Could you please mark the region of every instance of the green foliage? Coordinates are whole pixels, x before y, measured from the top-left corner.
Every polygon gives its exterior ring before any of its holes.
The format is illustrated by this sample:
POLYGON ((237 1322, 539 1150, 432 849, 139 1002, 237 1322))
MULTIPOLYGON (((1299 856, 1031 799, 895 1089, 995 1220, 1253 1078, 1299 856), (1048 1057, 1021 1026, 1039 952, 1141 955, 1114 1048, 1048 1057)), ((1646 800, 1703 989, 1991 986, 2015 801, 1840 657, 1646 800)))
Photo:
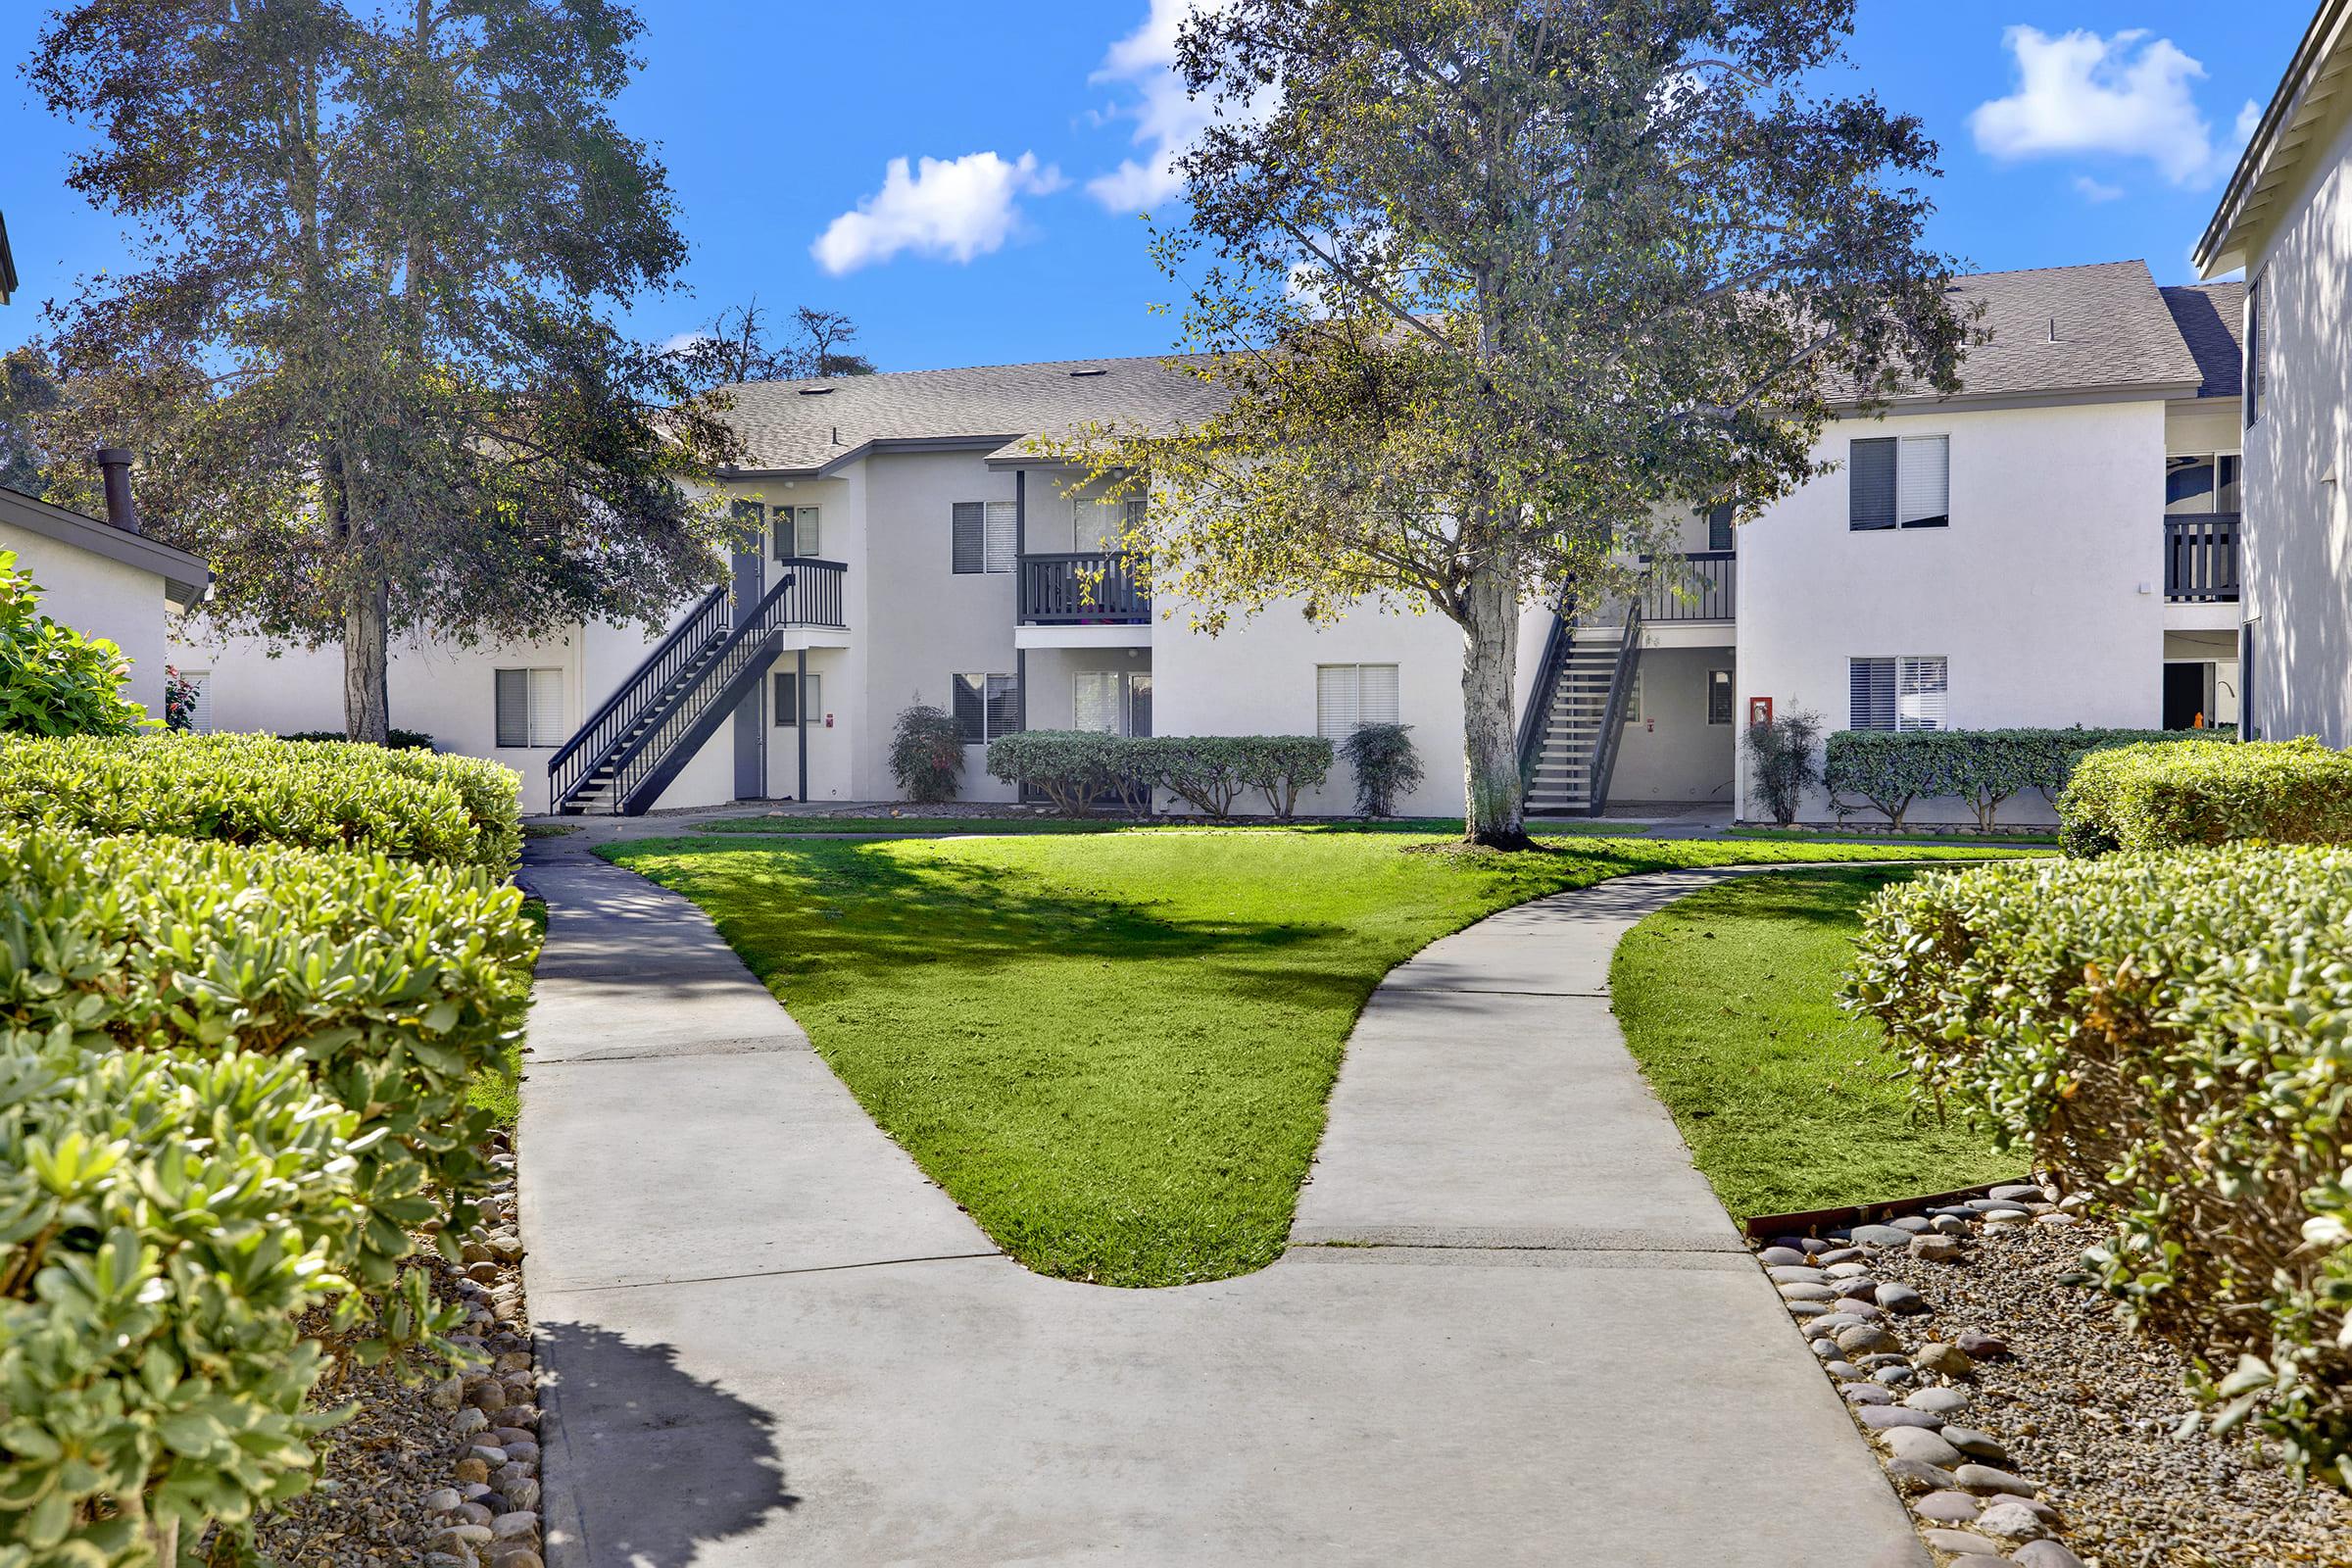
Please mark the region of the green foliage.
POLYGON ((1138 813, 1149 808, 1152 789, 1144 773, 1146 760, 1138 742, 1102 732, 1036 730, 1004 735, 990 742, 985 761, 992 778, 1037 788, 1063 813, 1084 814, 1105 798, 1116 799, 1138 813))
POLYGON ((2155 850, 2245 840, 2321 844, 2352 842, 2352 756, 2328 750, 2314 738, 2293 741, 2230 743, 2210 740, 2120 748, 2082 759, 2059 799, 2062 846, 2072 856, 2095 856, 2115 850, 2155 850))
POLYGON ((39 589, 28 573, 15 569, 15 553, 0 549, 0 732, 40 735, 127 734, 147 720, 143 708, 120 694, 129 672, 120 649, 109 640, 89 637, 39 612, 39 589))
POLYGON ((179 733, 129 737, 0 738, 0 819, 44 823, 101 833, 138 832, 244 843, 276 843, 352 850, 507 873, 519 856, 518 778, 501 764, 468 758, 336 742, 297 742, 260 735, 179 733))
POLYGON ((924 804, 940 804, 955 798, 964 763, 961 730, 953 715, 938 708, 919 704, 902 710, 895 720, 889 764, 900 789, 909 801, 924 804))
POLYGON ((2195 740, 2211 741, 2216 732, 2070 727, 1986 730, 1837 731, 1828 738, 1822 782, 1840 810, 1852 808, 1838 797, 1858 796, 1899 831, 1908 808, 1919 800, 1957 799, 1971 805, 1982 830, 1994 829, 2000 805, 2030 788, 2055 799, 2084 753, 2131 745, 2173 745, 2195 740))
MULTIPOLYGON (((415 750, 431 752, 435 749, 434 737, 429 733, 394 727, 388 730, 386 738, 378 744, 389 750, 415 750)), ((281 732, 277 738, 290 741, 322 742, 345 742, 348 738, 343 731, 315 731, 281 732)))
POLYGON ((1821 783, 1822 769, 1815 758, 1823 723, 1819 715, 1792 707, 1770 722, 1749 724, 1744 736, 1754 790, 1778 824, 1785 827, 1794 821, 1805 790, 1821 783))
POLYGON ((1421 760, 1410 737, 1411 726, 1397 723, 1368 723, 1358 725, 1344 741, 1341 749, 1354 777, 1356 809, 1363 815, 1379 817, 1393 816, 1396 798, 1420 786, 1424 776, 1421 760))
MULTIPOLYGON (((302 1340, 298 1314, 344 1292, 336 1269, 368 1218, 360 1195, 359 1117, 320 1095, 303 1058, 227 1049, 124 1051, 102 1030, 96 991, 72 991, 87 1017, 50 1022, 13 1011, 0 1033, 0 1560, 24 1568, 81 1568, 148 1562, 155 1543, 194 1539, 210 1520, 233 1527, 309 1485, 312 1435, 338 1418, 305 1406, 321 1365, 318 1348, 302 1340)), ((56 934, 71 924, 26 904, 21 872, 5 896, 11 937, 56 934)), ((59 973, 17 968, 7 975, 12 1002, 59 973)), ((74 943, 70 960, 105 969, 105 952, 74 943)))
POLYGON ((992 777, 1036 787, 1062 812, 1083 813, 1103 800, 1115 800, 1136 815, 1149 812, 1153 789, 1166 789, 1211 817, 1227 817, 1244 790, 1258 790, 1277 818, 1292 819, 1299 792, 1322 784, 1333 762, 1333 749, 1326 739, 1298 736, 1234 737, 1124 737, 1089 731, 1025 731, 991 741, 986 760, 992 777))
POLYGON ((1320 787, 1327 778, 1335 757, 1330 740, 1314 736, 1237 737, 1229 743, 1237 750, 1236 772, 1245 786, 1260 791, 1270 811, 1282 821, 1295 817, 1298 795, 1303 790, 1320 787))
POLYGON ((2208 1380, 2217 1432, 2248 1421, 2278 1440, 2290 1458, 2352 1486, 2352 1149, 2346 1132, 2352 1062, 2352 851, 2239 847, 2046 861, 1928 878, 1886 893, 1868 910, 1848 1000, 1881 1022, 1914 1075, 1920 1100, 1962 1108, 2072 1187, 2097 1195, 2116 1218, 2113 1240, 2091 1255, 2108 1290, 2227 1376, 2208 1380))

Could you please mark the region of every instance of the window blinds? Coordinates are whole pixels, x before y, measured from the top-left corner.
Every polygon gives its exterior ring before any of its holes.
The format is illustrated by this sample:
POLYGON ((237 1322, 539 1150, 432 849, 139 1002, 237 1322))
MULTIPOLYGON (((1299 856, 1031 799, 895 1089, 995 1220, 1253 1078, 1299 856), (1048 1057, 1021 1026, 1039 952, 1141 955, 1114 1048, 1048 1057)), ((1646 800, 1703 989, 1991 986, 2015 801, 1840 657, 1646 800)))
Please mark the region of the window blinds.
POLYGON ((1896 474, 1896 440, 1892 438, 1854 439, 1849 448, 1849 527, 1857 531, 1894 528, 1897 520, 1896 474))
POLYGON ((494 670, 494 715, 495 743, 501 747, 547 747, 559 744, 563 733, 562 695, 562 672, 559 668, 514 669, 494 670))
POLYGON ((1396 722, 1398 710, 1397 666, 1394 664, 1317 665, 1317 733, 1325 738, 1343 740, 1364 724, 1396 722))
POLYGON ((1904 656, 1895 658, 1853 659, 1849 662, 1849 728, 1860 730, 1936 730, 1947 726, 1948 663, 1944 656, 1904 656))
POLYGON ((1900 442, 1899 472, 1900 524, 1904 527, 1943 526, 1949 523, 1948 487, 1948 436, 1904 437, 1900 442))
POLYGON ((959 502, 952 504, 952 571, 957 573, 1009 572, 1015 568, 1017 552, 1018 509, 1014 502, 959 502))

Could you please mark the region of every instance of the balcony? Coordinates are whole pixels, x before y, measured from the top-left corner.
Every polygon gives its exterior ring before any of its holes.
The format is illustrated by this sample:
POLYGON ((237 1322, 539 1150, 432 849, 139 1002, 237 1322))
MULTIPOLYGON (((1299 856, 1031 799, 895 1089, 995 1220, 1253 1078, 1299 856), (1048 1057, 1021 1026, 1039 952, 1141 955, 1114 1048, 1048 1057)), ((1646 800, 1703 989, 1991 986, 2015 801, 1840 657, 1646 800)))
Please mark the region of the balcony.
POLYGON ((2201 514, 2178 514, 2165 516, 2165 597, 2169 604, 2226 604, 2239 601, 2239 554, 2240 514, 2231 512, 2201 514))
POLYGON ((1024 626, 1064 627, 1149 626, 1152 618, 1150 594, 1138 583, 1125 555, 1116 553, 1079 552, 1023 555, 1019 563, 1018 620, 1024 626))
POLYGON ((1642 617, 1644 624, 1734 620, 1737 613, 1737 557, 1733 551, 1690 552, 1682 558, 1688 569, 1679 575, 1653 569, 1642 597, 1642 617))

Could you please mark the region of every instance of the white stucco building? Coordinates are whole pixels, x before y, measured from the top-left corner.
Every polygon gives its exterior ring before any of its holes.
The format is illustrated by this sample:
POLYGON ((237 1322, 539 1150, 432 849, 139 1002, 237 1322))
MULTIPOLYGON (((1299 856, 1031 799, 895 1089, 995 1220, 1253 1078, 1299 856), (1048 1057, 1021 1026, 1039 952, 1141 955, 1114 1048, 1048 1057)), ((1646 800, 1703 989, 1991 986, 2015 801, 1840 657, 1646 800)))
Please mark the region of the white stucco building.
POLYGON ((2245 526, 2244 654, 2250 731, 2270 740, 2316 734, 2336 748, 2352 744, 2352 509, 2344 490, 2352 466, 2352 95, 2343 90, 2352 70, 2352 0, 2325 0, 2297 47, 2196 251, 2196 262, 2207 277, 2243 268, 2244 374, 2239 418, 2244 456, 2245 526))
MULTIPOLYGON (((1092 728, 1138 734, 1341 734, 1365 718, 1411 724, 1428 775, 1400 810, 1446 816, 1461 810, 1460 632, 1443 617, 1359 611, 1321 628, 1281 605, 1211 639, 1138 592, 1102 550, 1123 520, 1069 488, 1075 475, 1038 460, 1029 438, 1085 419, 1179 420, 1201 414, 1202 385, 1149 359, 909 372, 736 389, 747 461, 723 486, 763 541, 736 559, 733 584, 682 612, 666 637, 637 628, 574 627, 531 646, 398 646, 391 674, 392 722, 519 769, 529 808, 639 809, 749 800, 877 801, 897 796, 886 759, 894 715, 916 700, 956 711, 967 732, 966 799, 1011 800, 1015 789, 985 774, 985 741, 1008 728, 1092 728), (1080 572, 1105 566, 1101 592, 1081 594, 1080 572)), ((1523 745, 1536 809, 1588 810, 1598 779, 1610 807, 1740 803, 1737 736, 1753 703, 1817 710, 1831 727, 2220 724, 2236 718, 2234 298, 2229 288, 2161 290, 2137 262, 1963 278, 1957 290, 1986 306, 1993 342, 1971 355, 1961 396, 1912 399, 1825 430, 1819 454, 1834 471, 1754 516, 1690 516, 1691 589, 1653 586, 1627 644, 1623 607, 1530 605, 1521 628, 1523 745)), ((281 654, 191 632, 175 657, 204 680, 218 728, 336 728, 342 691, 337 651, 281 654)), ((1346 811, 1352 786, 1343 767, 1301 809, 1346 811)))

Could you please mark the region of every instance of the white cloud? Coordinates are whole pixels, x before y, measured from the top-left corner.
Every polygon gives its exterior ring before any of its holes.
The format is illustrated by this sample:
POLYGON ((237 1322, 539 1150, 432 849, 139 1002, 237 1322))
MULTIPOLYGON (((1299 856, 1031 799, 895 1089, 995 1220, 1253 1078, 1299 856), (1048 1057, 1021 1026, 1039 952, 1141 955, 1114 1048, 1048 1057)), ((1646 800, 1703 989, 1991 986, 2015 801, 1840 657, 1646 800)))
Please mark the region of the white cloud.
POLYGON ((1019 196, 1052 194, 1066 183, 1057 170, 1026 152, 1010 164, 991 150, 945 161, 922 157, 912 169, 905 157, 890 160, 882 188, 834 220, 811 246, 811 253, 826 271, 837 276, 906 252, 965 263, 999 249, 1020 223, 1019 196))
POLYGON ((1150 15, 1135 31, 1113 43, 1090 81, 1133 87, 1139 101, 1114 111, 1114 117, 1135 119, 1134 143, 1145 151, 1143 156, 1124 160, 1113 170, 1087 181, 1086 189, 1107 210, 1130 213, 1165 200, 1183 187, 1174 163, 1214 116, 1212 105, 1190 98, 1175 69, 1177 35, 1184 22, 1198 10, 1215 8, 1226 0, 1150 0, 1150 15))
POLYGON ((2053 38, 2029 25, 2008 27, 2003 40, 2016 59, 2020 85, 2012 95, 1982 104, 1970 118, 1978 148, 2001 160, 2088 153, 2146 159, 2177 186, 2206 185, 2228 170, 2260 113, 2250 102, 2239 115, 2237 143, 2221 144, 2195 103, 2191 85, 2205 77, 2205 68, 2167 39, 2153 38, 2143 29, 2125 30, 2108 37, 2081 28, 2053 38))
POLYGON ((2087 201, 2094 204, 2101 204, 2119 199, 2126 194, 2121 186, 2103 182, 2087 175, 2078 175, 2073 182, 2075 189, 2087 201))

